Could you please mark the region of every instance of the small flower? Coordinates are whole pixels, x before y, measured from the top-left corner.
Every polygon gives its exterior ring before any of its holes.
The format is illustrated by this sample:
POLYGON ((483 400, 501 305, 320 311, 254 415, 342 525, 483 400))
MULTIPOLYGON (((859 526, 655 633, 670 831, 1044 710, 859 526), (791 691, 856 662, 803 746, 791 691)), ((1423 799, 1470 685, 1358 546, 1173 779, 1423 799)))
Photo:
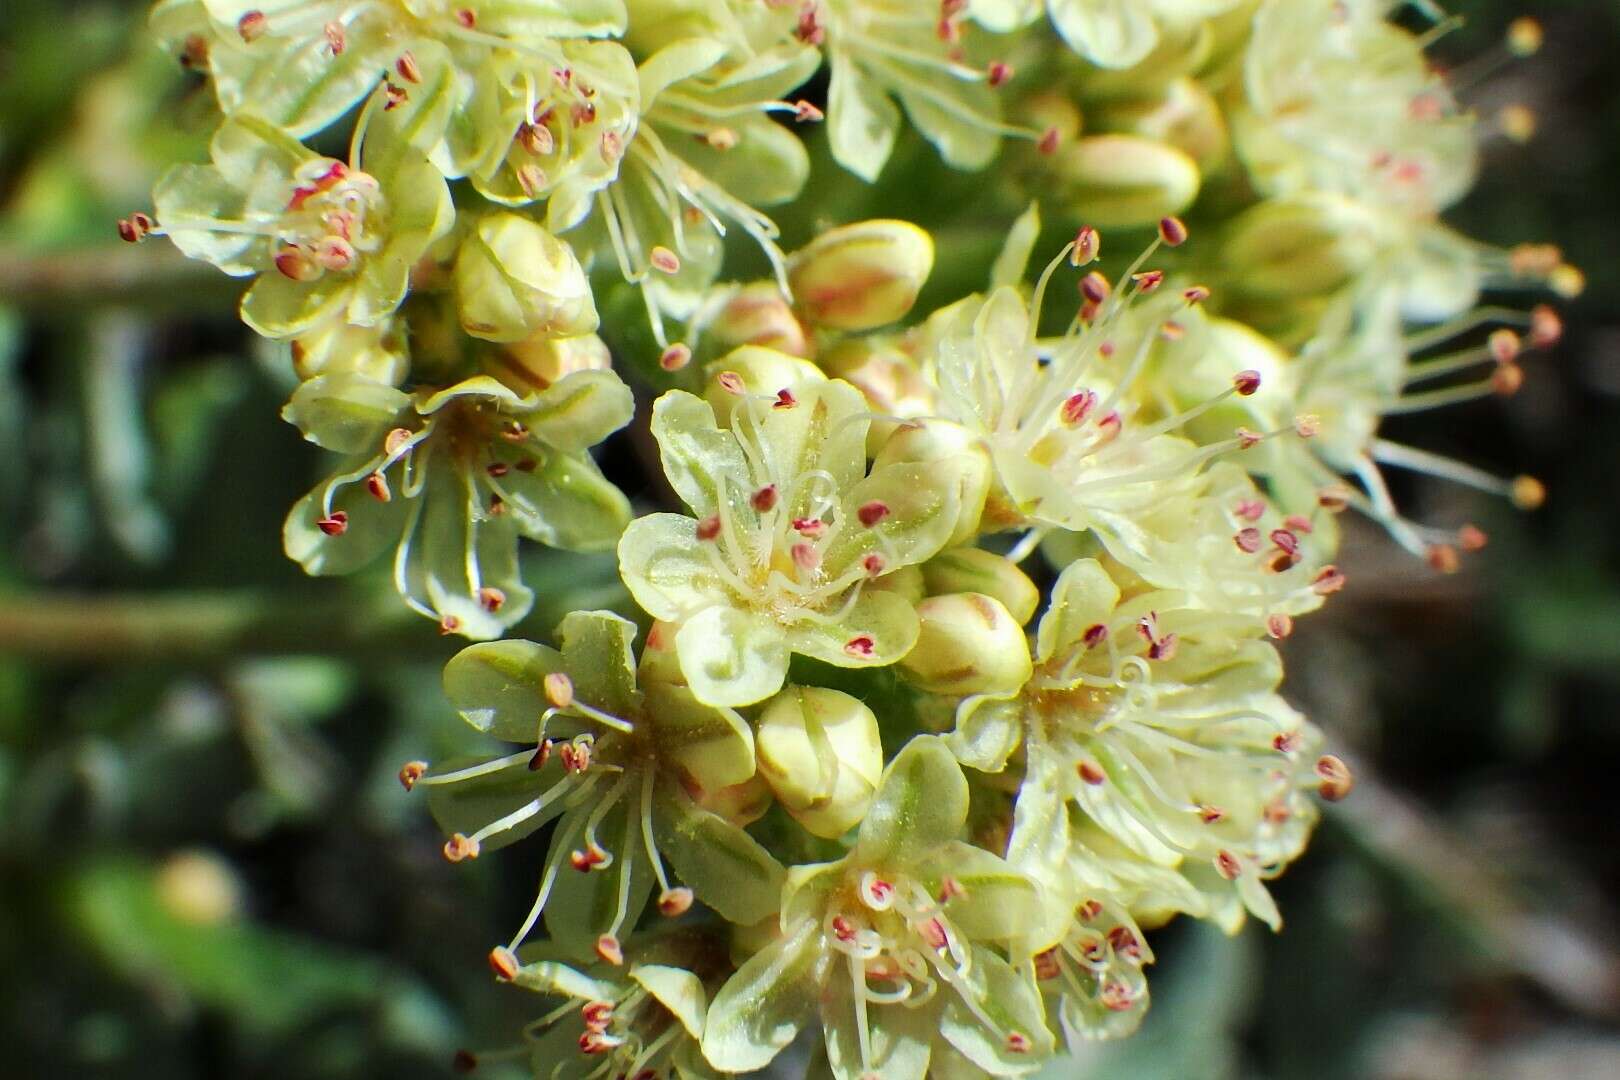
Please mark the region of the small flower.
POLYGON ((634 521, 619 545, 621 575, 639 604, 657 618, 681 624, 674 643, 685 678, 702 701, 738 706, 762 700, 782 688, 790 653, 801 653, 844 668, 894 663, 915 645, 920 623, 910 603, 894 593, 867 587, 873 578, 866 557, 878 553, 889 572, 925 561, 944 545, 957 518, 958 486, 951 474, 900 464, 865 472, 866 417, 860 395, 846 383, 816 377, 792 388, 794 406, 776 409, 778 387, 747 388, 734 400, 728 427, 718 424, 710 404, 682 391, 669 391, 654 404, 652 430, 660 445, 665 473, 693 515, 655 514, 634 521), (874 504, 886 508, 882 517, 870 516, 874 504))
POLYGON ((545 944, 525 946, 510 983, 553 1000, 542 1018, 525 1027, 522 1048, 528 1060, 545 1065, 544 1075, 562 1080, 580 1080, 603 1075, 635 1077, 687 1074, 703 1068, 698 1047, 705 1021, 710 993, 719 982, 711 973, 716 955, 724 953, 725 943, 693 929, 652 938, 628 946, 621 966, 602 961, 576 967, 569 952, 545 944))
POLYGON ((473 638, 495 637, 526 614, 534 596, 518 575, 517 548, 520 535, 555 547, 597 551, 614 544, 630 516, 627 499, 603 476, 586 450, 629 421, 633 405, 629 389, 609 370, 579 370, 544 388, 521 395, 491 376, 474 376, 441 391, 411 395, 357 376, 324 375, 303 383, 283 412, 320 446, 348 455, 342 467, 292 508, 283 530, 287 553, 313 575, 349 574, 394 546, 394 586, 410 606, 449 629, 473 638), (341 513, 345 528, 335 531, 323 525, 341 513))
POLYGON ((512 843, 557 818, 534 906, 507 948, 517 950, 543 916, 555 945, 570 955, 609 957, 657 887, 661 905, 677 915, 682 908, 665 859, 695 896, 735 923, 755 923, 775 911, 783 872, 774 859, 741 829, 696 804, 693 793, 718 792, 751 779, 755 769, 753 732, 735 711, 703 705, 684 685, 668 682, 644 662, 639 673, 630 648, 635 625, 608 612, 575 612, 558 627, 561 651, 520 640, 482 643, 462 650, 445 669, 445 694, 473 727, 526 749, 465 767, 435 769, 417 779, 441 825, 475 855, 512 843), (554 705, 547 676, 566 673, 573 691, 566 705, 554 705))
POLYGON ((397 0, 342 8, 320 0, 180 0, 159 5, 152 18, 155 34, 177 52, 195 35, 207 41, 203 50, 221 110, 229 115, 250 107, 301 138, 327 127, 374 91, 391 74, 413 93, 424 84, 432 86, 430 53, 454 58, 456 82, 473 82, 484 66, 514 52, 548 58, 560 53, 551 38, 598 37, 624 32, 625 8, 616 4, 583 5, 565 9, 544 0, 506 0, 495 6, 451 0, 397 0))
POLYGON ((1257 621, 1184 606, 1182 596, 1150 591, 1125 599, 1100 562, 1080 559, 1061 574, 1037 633, 1034 674, 1018 694, 969 697, 959 707, 951 744, 967 763, 993 772, 1005 768, 1011 751, 1022 742, 1027 769, 1019 795, 1009 859, 1067 893, 1094 882, 1063 881, 1068 860, 1050 861, 1053 850, 1071 850, 1066 803, 1072 802, 1101 839, 1086 846, 1114 855, 1096 859, 1110 874, 1134 860, 1175 871, 1186 880, 1159 900, 1231 927, 1242 920, 1244 908, 1276 927, 1280 917, 1260 879, 1276 874, 1301 851, 1317 813, 1307 794, 1320 784, 1309 749, 1320 737, 1276 693, 1282 664, 1257 621))
POLYGON ((330 320, 371 327, 392 315, 406 294, 410 269, 432 242, 450 230, 454 211, 444 181, 426 160, 399 153, 386 158, 387 167, 374 176, 357 165, 319 156, 262 118, 242 112, 227 119, 212 140, 213 165, 176 165, 157 183, 153 199, 161 228, 184 254, 211 262, 231 276, 257 276, 241 303, 241 316, 255 331, 272 338, 293 337, 330 320))
POLYGON ((968 811, 968 783, 940 738, 918 735, 890 763, 851 853, 836 862, 795 867, 784 889, 780 936, 745 963, 717 993, 710 1008, 701 1048, 709 1063, 720 1070, 742 1072, 766 1067, 818 1011, 828 1058, 843 1076, 921 1076, 932 1054, 958 1054, 994 1076, 1031 1072, 1053 1051, 1039 996, 1000 951, 1017 948, 1023 929, 1039 904, 1034 885, 994 855, 959 840, 968 811))

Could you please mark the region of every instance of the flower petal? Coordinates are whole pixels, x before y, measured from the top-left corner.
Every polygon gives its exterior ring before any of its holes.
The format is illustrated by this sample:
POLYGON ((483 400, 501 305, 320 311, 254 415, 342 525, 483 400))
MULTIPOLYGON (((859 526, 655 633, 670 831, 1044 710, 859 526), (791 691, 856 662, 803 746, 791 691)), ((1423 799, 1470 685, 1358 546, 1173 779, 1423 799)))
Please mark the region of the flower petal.
POLYGON ((697 897, 728 921, 740 925, 753 925, 777 912, 786 871, 768 851, 743 830, 695 804, 688 796, 671 785, 662 785, 652 821, 659 850, 697 897))
POLYGON ((789 1044, 813 1013, 830 963, 817 919, 804 919, 744 963, 722 987, 711 1004, 702 1040, 703 1055, 715 1068, 729 1072, 748 1072, 766 1067, 789 1044))
POLYGON ((443 690, 453 706, 472 727, 512 743, 537 743, 541 717, 550 706, 543 687, 546 675, 564 670, 564 657, 558 651, 533 642, 517 639, 479 643, 464 648, 448 662, 443 673, 443 690))
POLYGON ((944 740, 938 736, 920 735, 913 738, 890 763, 860 830, 853 857, 861 866, 887 868, 892 872, 907 868, 959 837, 966 822, 970 796, 966 778, 944 740))
POLYGON ((718 605, 706 608, 684 622, 675 636, 676 648, 683 674, 697 699, 711 705, 739 707, 761 701, 780 690, 785 680, 789 656, 786 636, 776 622, 734 608, 718 605))

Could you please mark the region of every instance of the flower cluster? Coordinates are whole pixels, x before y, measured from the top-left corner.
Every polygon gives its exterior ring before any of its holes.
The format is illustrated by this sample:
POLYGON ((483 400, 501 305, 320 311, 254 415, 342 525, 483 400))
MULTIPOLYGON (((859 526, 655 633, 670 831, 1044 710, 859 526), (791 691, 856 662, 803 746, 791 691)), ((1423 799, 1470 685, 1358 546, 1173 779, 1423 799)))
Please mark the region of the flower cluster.
MULTIPOLYGON (((1483 140, 1530 134, 1522 109, 1483 122, 1425 51, 1448 27, 1428 5, 1384 0, 1055 0, 631 0, 162 0, 152 21, 163 42, 210 79, 222 113, 209 164, 176 165, 123 234, 158 234, 249 284, 240 315, 259 334, 285 343, 298 384, 282 415, 343 462, 287 516, 285 549, 312 574, 348 573, 392 550, 396 591, 444 630, 476 638, 444 670, 445 695, 472 728, 509 746, 495 757, 405 765, 400 781, 424 789, 456 863, 543 832, 546 851, 529 916, 488 958, 497 978, 558 1000, 509 1050, 544 1076, 709 1077, 764 1068, 813 1020, 823 1032, 812 1073, 850 1080, 1027 1075, 1066 1043, 1129 1034, 1148 1007, 1149 929, 1175 917, 1281 925, 1267 883, 1303 853, 1319 807, 1350 793, 1351 771, 1282 695, 1281 639, 1341 588, 1339 513, 1359 509, 1442 571, 1486 541, 1478 528, 1417 525, 1396 508, 1379 468, 1416 468, 1535 505, 1541 490, 1381 437, 1382 417, 1516 390, 1525 352, 1557 343, 1557 315, 1484 302, 1487 289, 1578 291, 1579 274, 1543 245, 1500 250, 1453 232, 1440 217, 1471 186, 1483 140), (958 171, 997 165, 984 213, 1021 208, 980 290, 914 316, 952 217, 930 230, 888 218, 837 224, 788 253, 761 208, 799 199, 812 157, 791 123, 824 118, 829 156, 878 188, 909 126, 958 171), (546 643, 499 638, 531 609, 517 541, 615 554, 629 613, 574 611, 546 643), (643 455, 657 458, 673 502, 639 517, 591 453, 638 411, 624 373, 654 392, 643 455), (608 347, 624 286, 639 291, 656 363, 608 347), (763 254, 760 281, 720 280, 730 230, 763 254), (342 125, 348 156, 326 157, 310 141, 342 125), (1036 250, 1058 251, 1029 281, 1036 250)), ((1533 52, 1536 26, 1518 22, 1503 53, 1533 52)))

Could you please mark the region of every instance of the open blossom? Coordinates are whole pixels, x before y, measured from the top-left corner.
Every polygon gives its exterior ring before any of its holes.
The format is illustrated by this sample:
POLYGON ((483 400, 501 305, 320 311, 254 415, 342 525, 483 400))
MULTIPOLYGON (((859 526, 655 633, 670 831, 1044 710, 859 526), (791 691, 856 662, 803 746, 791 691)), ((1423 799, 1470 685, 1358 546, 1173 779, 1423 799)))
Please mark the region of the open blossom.
POLYGON ((166 45, 185 56, 199 55, 225 113, 249 107, 300 137, 330 125, 387 80, 409 95, 427 82, 419 75, 423 57, 434 50, 446 54, 466 84, 495 54, 520 52, 549 61, 562 55, 554 39, 611 35, 623 31, 626 15, 621 0, 580 0, 563 6, 543 0, 391 0, 355 5, 334 4, 326 0, 160 0, 152 15, 153 30, 166 45))
POLYGON ((680 624, 675 640, 681 668, 700 700, 737 707, 761 700, 781 689, 793 652, 846 668, 891 664, 910 651, 918 636, 918 617, 909 601, 875 585, 888 574, 923 561, 942 548, 954 527, 959 500, 957 477, 908 463, 865 469, 866 415, 859 393, 840 380, 808 379, 796 387, 748 386, 733 372, 739 394, 728 425, 721 426, 707 401, 673 390, 655 402, 652 421, 667 477, 692 514, 651 514, 632 523, 619 545, 621 573, 637 602, 657 618, 680 624))
POLYGON ((242 301, 241 316, 253 329, 269 337, 291 337, 331 320, 370 326, 392 314, 405 297, 411 266, 452 225, 453 211, 445 182, 426 160, 404 153, 388 154, 376 176, 362 168, 367 162, 344 162, 314 153, 262 118, 238 113, 223 124, 212 141, 212 165, 176 165, 156 184, 153 203, 162 229, 185 254, 211 262, 230 275, 257 277, 242 301))
MULTIPOLYGON (((627 1076, 713 1076, 699 1050, 710 995, 716 984, 717 954, 724 950, 724 942, 695 928, 685 928, 644 939, 626 948, 622 965, 603 960, 580 966, 567 953, 542 943, 516 950, 497 949, 490 958, 501 980, 549 999, 547 1012, 536 1022, 525 1027, 521 1050, 539 1076, 561 1080, 589 1080, 609 1070, 627 1076)), ((498 1059, 512 1055, 497 1051, 498 1059)))
MULTIPOLYGON (((1312 752, 1320 737, 1276 693, 1282 662, 1254 625, 1224 613, 1187 608, 1175 593, 1148 591, 1126 596, 1100 563, 1081 559, 1063 571, 1037 633, 1033 676, 1015 695, 985 694, 963 700, 951 744, 968 764, 990 771, 1003 770, 1016 749, 1027 763, 1013 835, 1013 862, 1023 867, 1018 852, 1045 850, 1051 831, 1067 828, 1069 803, 1111 841, 1148 864, 1173 870, 1192 886, 1186 911, 1231 925, 1247 909, 1270 924, 1280 919, 1262 881, 1299 854, 1316 814, 1306 792, 1318 785, 1312 752)), ((1040 877, 1050 871, 1034 866, 1024 868, 1040 877)))
POLYGON ((742 783, 754 775, 755 753, 752 731, 736 712, 706 705, 646 659, 638 666, 631 650, 635 625, 608 612, 574 612, 558 628, 561 650, 521 640, 477 644, 462 651, 445 669, 445 693, 471 726, 525 749, 471 765, 430 769, 416 762, 402 778, 427 788, 435 816, 450 835, 445 854, 455 862, 515 842, 557 819, 534 904, 507 949, 516 950, 543 917, 552 940, 569 955, 620 961, 615 952, 655 890, 661 912, 671 917, 684 913, 695 897, 736 923, 755 923, 776 911, 783 870, 773 857, 737 826, 698 805, 694 797, 742 783), (666 861, 685 885, 673 884, 666 861))
POLYGON ((287 517, 283 535, 288 554, 313 575, 349 574, 393 548, 395 588, 411 607, 440 623, 442 629, 475 638, 495 637, 529 611, 533 595, 520 576, 517 557, 519 536, 574 550, 605 550, 615 543, 629 518, 628 500, 601 473, 587 450, 629 420, 633 405, 628 388, 611 371, 586 370, 570 373, 551 386, 521 394, 487 374, 471 377, 440 391, 413 395, 351 374, 322 375, 303 384, 283 412, 317 443, 348 456, 339 469, 296 504, 287 517))
POLYGON ((766 1067, 818 1011, 828 1064, 840 1080, 879 1076, 889 1080, 922 1080, 932 1061, 937 1069, 959 1059, 993 1076, 1031 1073, 1053 1046, 1038 996, 1004 954, 1018 949, 1026 923, 1039 904, 1035 886, 999 858, 960 839, 968 811, 968 784, 950 753, 937 737, 919 735, 892 760, 852 851, 839 861, 793 868, 784 890, 779 937, 743 964, 712 1000, 702 1048, 710 1063, 727 1072, 766 1067))

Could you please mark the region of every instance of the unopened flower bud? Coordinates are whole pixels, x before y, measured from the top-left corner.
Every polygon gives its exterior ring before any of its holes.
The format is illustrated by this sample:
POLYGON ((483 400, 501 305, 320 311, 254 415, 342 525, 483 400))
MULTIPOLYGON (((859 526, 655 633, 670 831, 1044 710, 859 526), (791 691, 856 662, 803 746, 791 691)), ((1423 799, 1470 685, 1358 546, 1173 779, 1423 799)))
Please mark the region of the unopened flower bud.
POLYGON ((868 330, 897 321, 909 312, 933 266, 934 244, 928 233, 909 223, 895 220, 875 220, 855 223, 827 231, 794 256, 789 267, 789 279, 795 301, 809 322, 830 328, 851 331, 868 330))
POLYGON ((720 423, 729 424, 741 403, 739 399, 746 394, 776 398, 784 387, 797 399, 803 386, 823 381, 822 372, 809 361, 766 347, 745 345, 735 349, 708 368, 709 376, 704 395, 720 423))
POLYGON ((943 552, 923 565, 922 572, 927 594, 934 595, 972 592, 996 598, 1020 625, 1027 625, 1038 607, 1040 594, 1033 582, 1015 563, 1000 555, 978 548, 960 547, 943 552))
POLYGON ((988 451, 982 442, 961 426, 945 421, 929 421, 898 428, 882 446, 874 459, 874 469, 898 463, 917 463, 937 467, 942 481, 947 474, 955 478, 960 498, 958 519, 948 544, 964 545, 977 535, 994 476, 994 467, 988 451))
POLYGON ((541 335, 571 337, 594 332, 599 321, 588 280, 570 245, 529 219, 513 213, 501 212, 483 216, 461 245, 452 276, 462 327, 469 335, 489 341, 515 342, 541 335))
POLYGON ((521 341, 504 345, 499 351, 499 361, 488 365, 488 372, 520 394, 526 394, 538 389, 545 389, 575 372, 591 370, 605 370, 611 367, 611 355, 603 339, 592 333, 565 337, 558 337, 541 331, 521 341))
POLYGON ((800 357, 809 356, 811 350, 804 330, 788 301, 772 281, 753 283, 739 288, 727 301, 707 330, 726 345, 759 345, 800 357))
POLYGON ((1183 211, 1193 202, 1202 183, 1197 165, 1185 154, 1171 146, 1134 135, 1108 134, 1082 137, 1057 149, 1053 162, 1061 201, 1101 227, 1146 225, 1183 211))
POLYGON ((1321 295, 1332 291, 1368 268, 1379 254, 1385 225, 1368 206, 1333 195, 1320 193, 1267 200, 1245 211, 1233 222, 1221 254, 1223 265, 1232 268, 1232 287, 1257 296, 1283 298, 1321 295))
POLYGON ((913 683, 930 692, 955 696, 1014 691, 1025 685, 1032 673, 1032 662, 1022 626, 999 600, 983 594, 970 592, 931 597, 917 606, 922 629, 916 646, 899 664, 913 683))
POLYGON ((845 693, 826 688, 793 686, 768 701, 759 719, 756 737, 757 769, 780 803, 808 832, 832 839, 843 835, 863 818, 879 783, 883 768, 882 746, 876 716, 863 702, 845 693))

